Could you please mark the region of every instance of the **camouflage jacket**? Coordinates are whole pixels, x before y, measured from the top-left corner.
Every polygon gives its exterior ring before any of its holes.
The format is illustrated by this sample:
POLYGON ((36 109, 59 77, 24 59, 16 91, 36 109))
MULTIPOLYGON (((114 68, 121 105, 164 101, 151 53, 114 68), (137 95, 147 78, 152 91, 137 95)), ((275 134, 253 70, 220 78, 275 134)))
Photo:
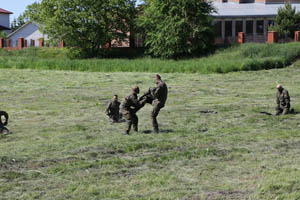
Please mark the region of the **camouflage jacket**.
POLYGON ((283 89, 280 93, 280 91, 277 92, 276 97, 276 102, 278 107, 284 107, 289 108, 290 106, 290 98, 289 94, 287 90, 283 89))
POLYGON ((120 110, 122 113, 129 112, 134 113, 138 111, 142 105, 138 100, 137 94, 136 93, 132 93, 132 94, 128 96, 123 99, 120 106, 120 110))
POLYGON ((108 105, 108 106, 105 112, 107 115, 119 115, 120 103, 119 101, 111 101, 108 105))
POLYGON ((157 87, 152 89, 152 95, 154 98, 153 104, 162 104, 160 105, 164 106, 167 99, 168 93, 168 88, 165 82, 161 81, 158 84, 157 82, 157 87))

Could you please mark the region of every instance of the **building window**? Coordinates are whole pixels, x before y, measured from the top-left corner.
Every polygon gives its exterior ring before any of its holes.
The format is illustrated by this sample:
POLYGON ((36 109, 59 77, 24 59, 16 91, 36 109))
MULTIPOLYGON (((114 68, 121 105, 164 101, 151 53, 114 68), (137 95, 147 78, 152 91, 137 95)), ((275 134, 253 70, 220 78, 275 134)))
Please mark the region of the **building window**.
POLYGON ((221 37, 222 35, 222 25, 221 21, 217 21, 217 23, 216 21, 214 25, 216 36, 217 37, 221 37))
POLYGON ((232 35, 232 21, 225 21, 225 36, 227 37, 231 37, 232 35))
POLYGON ((264 21, 262 20, 258 20, 256 26, 257 26, 256 29, 258 34, 263 34, 264 32, 264 21))
POLYGON ((274 20, 269 20, 268 22, 268 26, 274 25, 274 23, 275 25, 274 20))
POLYGON ((246 34, 253 34, 253 21, 246 21, 246 34))
POLYGON ((236 21, 236 36, 237 36, 239 32, 243 32, 243 21, 236 21))

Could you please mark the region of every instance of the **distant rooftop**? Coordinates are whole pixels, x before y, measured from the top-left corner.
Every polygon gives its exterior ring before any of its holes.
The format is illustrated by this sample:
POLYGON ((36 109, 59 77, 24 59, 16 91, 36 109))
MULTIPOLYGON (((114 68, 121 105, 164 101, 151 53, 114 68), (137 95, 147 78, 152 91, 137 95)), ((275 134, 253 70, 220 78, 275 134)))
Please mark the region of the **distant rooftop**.
POLYGON ((0 14, 13 14, 13 13, 4 9, 0 8, 0 14))
MULTIPOLYGON (((284 4, 273 4, 253 3, 234 3, 230 2, 226 3, 217 2, 213 2, 214 7, 215 7, 217 11, 218 12, 213 14, 214 17, 273 17, 277 16, 278 8, 283 7, 286 5, 284 4)), ((296 7, 296 11, 300 11, 300 4, 292 4, 292 7, 296 7)))

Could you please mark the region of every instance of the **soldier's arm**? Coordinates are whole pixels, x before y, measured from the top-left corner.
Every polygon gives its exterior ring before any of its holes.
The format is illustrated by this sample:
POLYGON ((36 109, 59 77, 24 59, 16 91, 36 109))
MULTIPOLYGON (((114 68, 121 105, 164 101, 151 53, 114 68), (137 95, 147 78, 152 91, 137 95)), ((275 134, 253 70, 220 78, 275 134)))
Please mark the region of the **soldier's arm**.
POLYGON ((133 108, 134 106, 133 112, 135 113, 142 108, 145 104, 145 100, 139 101, 138 98, 132 97, 131 101, 132 101, 133 106, 134 104, 133 108))
POLYGON ((280 104, 279 98, 278 97, 278 93, 276 93, 276 102, 278 107, 280 104))
POLYGON ((288 92, 287 90, 284 94, 284 97, 286 105, 290 104, 290 97, 288 93, 288 92))
POLYGON ((108 115, 110 113, 111 103, 112 105, 111 101, 108 105, 106 110, 105 111, 106 114, 108 115))
POLYGON ((139 100, 137 100, 139 99, 134 97, 131 99, 134 106, 135 107, 140 107, 141 104, 139 100))
POLYGON ((162 88, 160 84, 155 88, 153 90, 153 94, 154 98, 158 98, 160 95, 162 88))

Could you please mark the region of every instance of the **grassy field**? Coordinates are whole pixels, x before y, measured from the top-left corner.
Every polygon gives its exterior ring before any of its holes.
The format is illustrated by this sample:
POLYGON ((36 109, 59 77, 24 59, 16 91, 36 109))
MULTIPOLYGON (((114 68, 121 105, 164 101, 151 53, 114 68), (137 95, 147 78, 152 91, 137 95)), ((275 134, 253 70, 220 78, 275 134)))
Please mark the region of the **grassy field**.
POLYGON ((9 128, 14 134, 0 136, 0 199, 159 199, 180 199, 185 200, 214 199, 300 199, 300 114, 276 117, 259 114, 262 111, 274 113, 276 84, 281 83, 289 90, 293 107, 300 113, 300 61, 291 67, 264 71, 204 75, 194 74, 161 74, 169 87, 170 92, 166 107, 162 110, 158 118, 162 133, 158 134, 145 134, 151 127, 150 116, 151 106, 147 105, 138 113, 140 121, 140 132, 128 136, 124 135, 125 123, 111 124, 104 113, 105 106, 114 93, 118 93, 122 98, 130 92, 130 86, 138 84, 143 92, 153 85, 153 73, 115 73, 47 71, 0 69, 0 90, 1 96, 0 109, 9 112, 10 116, 9 128), (202 112, 207 110, 215 112, 211 113, 202 112))
MULTIPOLYGON (((69 56, 77 58, 72 52, 67 49, 43 48, 30 48, 19 51, 12 51, 0 50, 0 68, 27 69, 63 70, 99 72, 149 72, 172 73, 176 72, 183 73, 198 73, 202 74, 217 73, 225 73, 237 71, 243 71, 282 68, 291 65, 296 59, 300 57, 300 42, 296 43, 274 44, 255 44, 249 43, 241 45, 237 45, 226 49, 220 49, 210 56, 199 58, 175 60, 168 60, 156 59, 148 57, 140 57, 132 59, 68 59, 69 56)), ((134 55, 134 51, 128 51, 129 56, 134 55)))

